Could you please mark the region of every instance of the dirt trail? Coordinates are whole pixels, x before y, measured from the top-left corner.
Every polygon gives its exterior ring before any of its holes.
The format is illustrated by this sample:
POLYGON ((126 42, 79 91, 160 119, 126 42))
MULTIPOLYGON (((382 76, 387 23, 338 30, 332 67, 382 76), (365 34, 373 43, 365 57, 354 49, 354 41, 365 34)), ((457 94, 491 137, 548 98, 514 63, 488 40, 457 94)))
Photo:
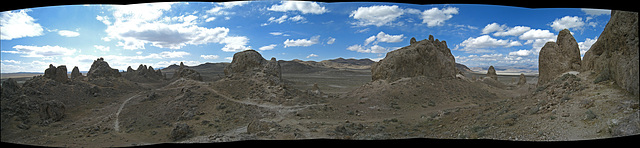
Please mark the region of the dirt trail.
POLYGON ((132 99, 139 96, 140 93, 139 93, 135 95, 131 97, 130 97, 122 103, 117 112, 116 113, 114 126, 114 130, 117 132, 119 132, 119 115, 122 110, 127 103, 132 99))

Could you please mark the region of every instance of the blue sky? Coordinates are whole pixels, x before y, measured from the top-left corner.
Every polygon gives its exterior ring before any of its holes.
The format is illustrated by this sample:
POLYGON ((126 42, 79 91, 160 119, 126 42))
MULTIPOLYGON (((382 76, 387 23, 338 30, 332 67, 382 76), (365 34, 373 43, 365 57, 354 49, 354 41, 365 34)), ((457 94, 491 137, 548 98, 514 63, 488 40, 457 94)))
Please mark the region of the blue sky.
POLYGON ((570 30, 579 44, 582 55, 595 42, 610 18, 610 11, 598 9, 560 8, 535 9, 507 6, 468 4, 435 4, 431 5, 398 3, 349 2, 331 3, 305 1, 243 1, 239 2, 205 2, 147 3, 128 5, 64 5, 13 10, 1 12, 1 73, 24 72, 42 72, 50 65, 67 65, 68 69, 78 66, 81 71, 88 71, 92 61, 102 56, 112 67, 122 70, 142 64, 158 67, 164 67, 181 62, 193 66, 209 62, 230 62, 234 53, 249 49, 258 50, 266 59, 291 60, 296 59, 317 61, 339 58, 368 58, 378 61, 388 52, 408 45, 411 37, 421 40, 431 35, 440 40, 445 40, 457 62, 472 67, 486 67, 490 65, 508 67, 537 68, 538 51, 548 41, 555 41, 558 32, 565 28, 570 30))

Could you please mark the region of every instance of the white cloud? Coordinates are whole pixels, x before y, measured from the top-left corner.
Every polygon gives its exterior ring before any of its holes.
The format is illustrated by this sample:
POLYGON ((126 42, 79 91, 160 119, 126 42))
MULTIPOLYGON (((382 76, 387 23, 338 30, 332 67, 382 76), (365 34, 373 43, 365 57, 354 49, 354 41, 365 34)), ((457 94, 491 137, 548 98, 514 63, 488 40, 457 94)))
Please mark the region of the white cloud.
POLYGON ((488 35, 484 35, 476 38, 471 37, 459 44, 467 49, 488 48, 495 47, 506 47, 519 46, 523 45, 518 41, 506 40, 497 39, 493 38, 488 35))
POLYGON ((271 17, 267 20, 272 23, 276 23, 280 24, 284 22, 285 22, 288 17, 287 15, 285 15, 281 16, 282 17, 276 19, 275 17, 271 17))
POLYGON ((58 33, 60 36, 71 37, 76 37, 80 35, 78 32, 71 31, 67 30, 62 30, 58 31, 58 33))
POLYGON ((39 36, 43 35, 44 30, 41 25, 35 22, 36 20, 27 14, 30 10, 26 9, 27 10, 13 11, 9 11, 1 12, 0 19, 0 28, 2 28, 2 31, 0 31, 0 36, 1 40, 10 40, 18 38, 39 36))
POLYGON ((304 14, 309 14, 307 13, 316 14, 322 14, 328 12, 329 12, 326 8, 321 6, 315 2, 301 1, 284 1, 278 5, 274 5, 266 10, 282 12, 293 11, 299 11, 304 14))
MULTIPOLYGON (((170 16, 163 16, 165 11, 170 11, 172 3, 148 3, 144 4, 120 5, 113 6, 113 22, 105 23, 107 36, 101 39, 105 41, 110 41, 114 40, 118 41, 117 46, 121 46, 124 49, 145 49, 145 44, 150 44, 156 47, 174 49, 179 49, 187 45, 197 45, 211 43, 225 44, 222 51, 239 51, 247 48, 248 37, 240 36, 229 36, 229 29, 224 27, 209 28, 197 26, 199 20, 197 16, 192 15, 170 16)), ((102 21, 110 19, 106 16, 99 16, 95 19, 102 21)))
POLYGON ((96 45, 94 45, 94 48, 98 49, 98 50, 106 52, 110 51, 110 47, 106 46, 96 45))
POLYGON ((605 15, 609 15, 611 14, 611 10, 599 9, 594 9, 582 8, 581 11, 582 11, 588 15, 594 16, 605 15))
POLYGON ((215 20, 217 18, 215 17, 210 17, 206 19, 205 22, 210 22, 215 20))
POLYGON ((270 50, 274 49, 277 45, 275 44, 269 44, 271 45, 264 46, 259 48, 259 50, 264 50, 262 51, 266 50, 270 50))
POLYGON ((509 54, 507 55, 512 56, 528 56, 533 54, 533 51, 529 50, 519 50, 517 51, 509 52, 509 54))
POLYGON ((358 45, 354 45, 347 47, 347 50, 354 51, 362 53, 386 53, 388 50, 389 49, 378 45, 374 45, 369 48, 370 49, 365 49, 365 47, 357 44, 358 45))
POLYGON ((452 18, 454 14, 458 14, 458 8, 452 7, 448 7, 442 9, 434 8, 427 10, 423 11, 422 14, 423 23, 426 23, 428 27, 438 26, 442 26, 446 20, 448 20, 452 18))
POLYGON ((565 29, 569 29, 573 28, 580 29, 585 25, 585 22, 583 22, 581 17, 576 16, 570 17, 572 16, 566 16, 559 19, 554 20, 550 26, 556 31, 559 31, 565 29))
POLYGON ((521 35, 520 37, 519 35, 519 39, 524 40, 545 39, 549 39, 550 38, 554 39, 555 37, 555 35, 548 30, 534 29, 531 30, 529 30, 521 35))
POLYGON ((288 39, 284 42, 285 46, 284 45, 285 49, 287 47, 301 46, 305 47, 313 45, 318 43, 319 41, 319 35, 315 36, 314 36, 309 39, 302 39, 292 40, 288 39))
POLYGON ((360 26, 375 25, 375 26, 392 25, 391 23, 403 14, 405 13, 402 9, 395 5, 391 6, 384 6, 379 5, 375 6, 365 7, 360 7, 356 10, 352 11, 349 17, 355 18, 358 22, 353 24, 360 26))
POLYGON ((7 63, 20 64, 21 64, 21 61, 9 60, 2 60, 2 62, 7 63))
POLYGON ((224 10, 229 9, 230 9, 237 6, 241 6, 246 4, 250 2, 251 1, 236 1, 232 2, 225 2, 217 3, 218 5, 206 11, 206 13, 212 14, 215 15, 228 15, 235 14, 235 12, 229 12, 224 10))
POLYGON ((311 54, 309 55, 305 58, 317 57, 319 56, 315 54, 311 54))
POLYGON ((397 35, 390 35, 385 33, 381 31, 376 36, 377 43, 378 42, 383 42, 392 43, 401 42, 403 39, 403 34, 397 35))
POLYGON ((597 36, 592 39, 590 38, 586 38, 585 41, 582 42, 578 42, 578 44, 580 51, 581 57, 584 56, 585 53, 590 49, 593 44, 597 41, 598 37, 597 36))
POLYGON ((372 36, 366 39, 365 40, 364 44, 365 46, 374 41, 375 41, 376 37, 375 35, 373 36, 372 36))
POLYGON ((249 39, 247 37, 241 36, 234 36, 230 37, 225 37, 221 43, 225 43, 226 44, 222 49, 222 51, 229 52, 237 52, 241 51, 248 50, 252 47, 250 46, 246 46, 248 42, 249 39))
POLYGON ((54 56, 71 55, 75 53, 76 49, 70 49, 58 46, 48 46, 50 45, 42 46, 33 46, 17 45, 12 48, 17 49, 14 51, 9 51, 3 50, 2 52, 6 53, 19 54, 23 54, 22 58, 23 57, 45 57, 54 56))
POLYGON ((336 39, 331 37, 329 37, 327 43, 328 44, 333 44, 334 43, 336 39))
POLYGON ((277 36, 280 35, 284 34, 280 32, 270 32, 269 34, 277 36))
POLYGON ((532 29, 530 27, 522 26, 515 26, 517 27, 510 28, 506 31, 502 32, 497 32, 492 35, 496 36, 518 36, 532 29))
POLYGON ((217 55, 201 55, 200 57, 204 58, 205 59, 216 59, 220 57, 217 55))
POLYGON ((103 16, 97 15, 96 19, 99 21, 103 22, 105 25, 111 25, 112 23, 107 16, 103 16))
POLYGON ((482 30, 482 34, 488 34, 492 32, 502 32, 508 27, 505 25, 501 25, 497 23, 494 22, 494 23, 486 25, 482 30))

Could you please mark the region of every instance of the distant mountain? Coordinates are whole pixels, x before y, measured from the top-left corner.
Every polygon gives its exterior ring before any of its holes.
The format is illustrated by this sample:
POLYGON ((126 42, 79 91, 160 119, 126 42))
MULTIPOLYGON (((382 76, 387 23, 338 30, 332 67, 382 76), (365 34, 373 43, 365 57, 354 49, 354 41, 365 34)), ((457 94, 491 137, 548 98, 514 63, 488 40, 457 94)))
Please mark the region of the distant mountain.
POLYGON ((473 72, 472 70, 465 65, 459 63, 455 63, 456 65, 456 67, 459 71, 464 72, 473 72))

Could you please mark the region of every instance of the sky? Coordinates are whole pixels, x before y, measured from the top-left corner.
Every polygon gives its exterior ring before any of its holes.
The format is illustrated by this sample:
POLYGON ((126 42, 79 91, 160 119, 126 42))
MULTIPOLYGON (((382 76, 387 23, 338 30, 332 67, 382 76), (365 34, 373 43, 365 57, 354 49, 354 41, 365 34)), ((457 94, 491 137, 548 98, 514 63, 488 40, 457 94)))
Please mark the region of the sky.
POLYGON ((386 53, 409 45, 409 41, 413 36, 418 40, 428 39, 429 34, 446 42, 457 62, 472 67, 513 67, 537 70, 539 51, 546 42, 555 41, 560 30, 569 29, 578 43, 582 56, 597 39, 610 18, 610 11, 602 9, 564 8, 529 8, 495 5, 465 4, 427 4, 360 2, 337 2, 333 3, 306 1, 238 1, 234 2, 164 2, 117 5, 106 4, 66 5, 39 7, 5 11, 1 12, 0 60, 2 73, 25 72, 42 72, 50 65, 66 65, 69 72, 76 65, 80 71, 88 71, 93 61, 102 56, 113 68, 124 70, 129 66, 134 68, 141 64, 159 68, 183 62, 190 67, 206 63, 231 62, 234 53, 251 49, 260 52, 265 59, 291 60, 318 61, 339 58, 371 59, 377 61, 385 57, 386 53))

